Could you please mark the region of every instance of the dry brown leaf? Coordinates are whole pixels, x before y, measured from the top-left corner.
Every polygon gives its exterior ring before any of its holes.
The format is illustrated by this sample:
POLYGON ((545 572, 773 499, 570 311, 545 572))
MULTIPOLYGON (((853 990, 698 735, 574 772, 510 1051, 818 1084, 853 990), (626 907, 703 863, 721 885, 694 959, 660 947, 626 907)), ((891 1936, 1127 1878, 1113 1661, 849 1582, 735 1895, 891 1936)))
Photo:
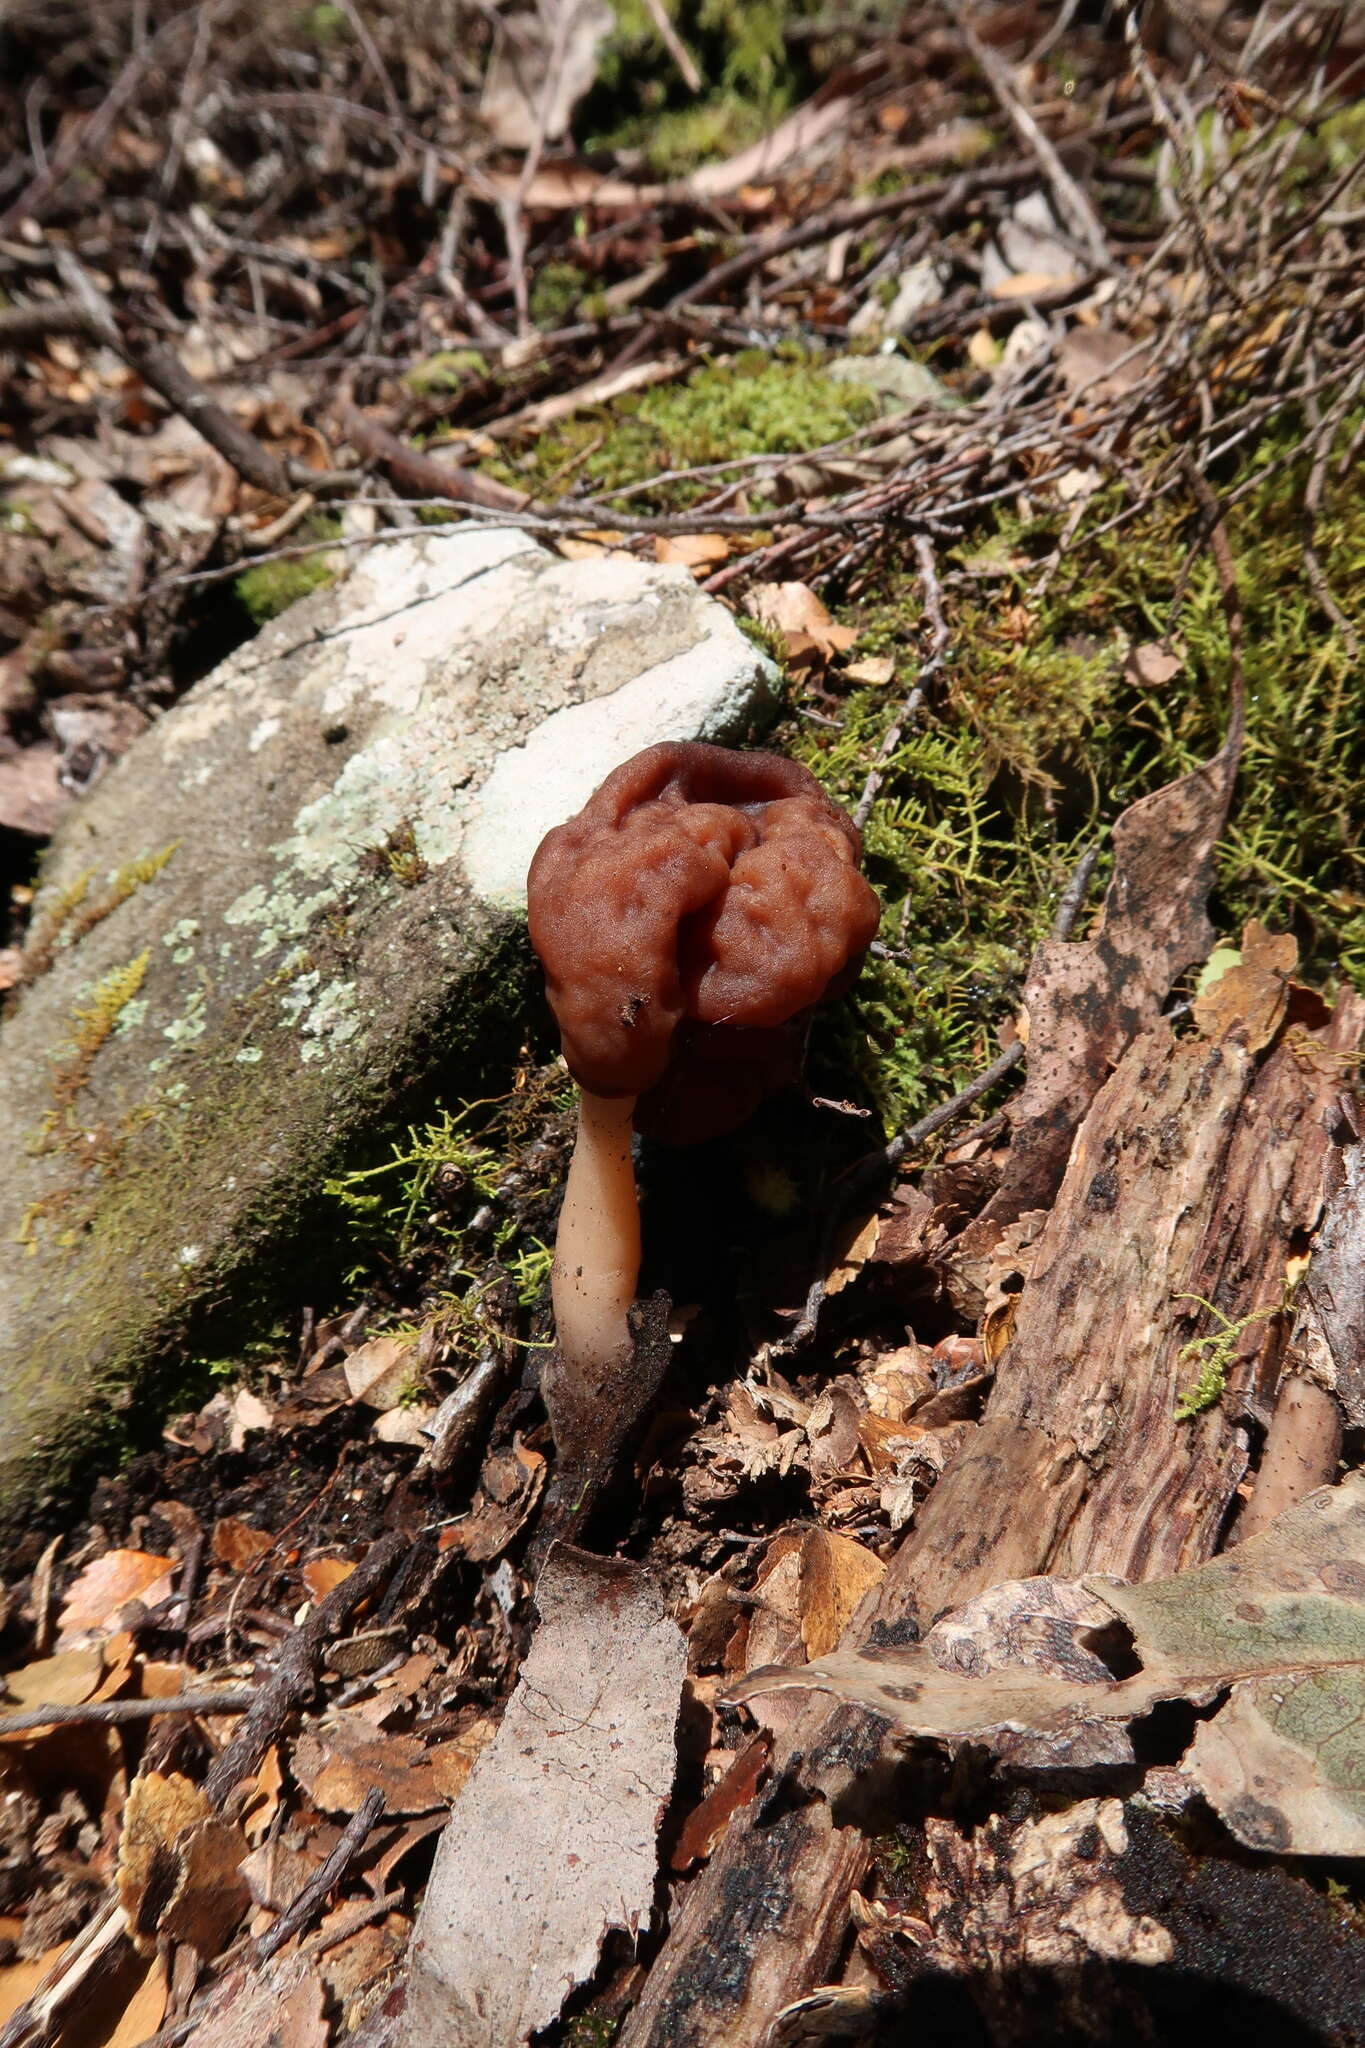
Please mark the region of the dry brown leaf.
POLYGON ((116 1881, 119 1899, 137 1948, 149 1954, 161 1935, 187 1941, 205 1960, 217 1954, 246 1911, 249 1893, 237 1867, 248 1852, 242 1831, 215 1815, 204 1790, 181 1775, 146 1772, 133 1781, 124 1811, 116 1881))
POLYGON ((643 1568, 554 1546, 535 1590, 541 1619, 501 1727, 478 1763, 441 1841, 414 1932, 403 2040, 408 2048, 507 2048, 555 2020, 569 1992, 595 1970, 604 1937, 615 1926, 634 1938, 652 1917, 658 1866, 657 1831, 672 1789, 676 1728, 687 1650, 658 1585, 643 1568))
POLYGON ((1124 674, 1138 685, 1150 688, 1160 688, 1180 672, 1184 665, 1183 657, 1156 643, 1141 643, 1131 648, 1124 664, 1124 674))
POLYGON ((301 1568, 300 1576, 313 1602, 321 1601, 354 1572, 355 1564, 343 1558, 331 1557, 319 1557, 307 1561, 301 1568))
POLYGON ((65 1944, 57 1944, 39 1956, 14 1962, 0 1967, 0 2025, 6 2024, 36 1991, 49 1970, 65 1952, 65 1944))
POLYGON ((158 1957, 151 1962, 124 2008, 116 2026, 103 2048, 140 2048, 156 2035, 163 2022, 168 2000, 168 1986, 164 1961, 158 1957))
POLYGON ((99 1685, 103 1669, 103 1654, 97 1646, 62 1651, 51 1657, 34 1661, 6 1674, 3 1681, 9 1700, 22 1709, 41 1706, 82 1704, 93 1697, 99 1685))
POLYGON ((860 1446, 873 1473, 879 1476, 895 1469, 906 1446, 925 1433, 918 1425, 903 1421, 891 1421, 876 1413, 862 1412, 858 1420, 858 1437, 860 1446))
POLYGON ((1209 1039, 1221 1039, 1234 1031, 1245 1037, 1249 1050, 1255 1053, 1271 1042, 1284 1017, 1289 999, 1289 977, 1298 961, 1297 942, 1291 934, 1270 934, 1258 920, 1251 920, 1244 929, 1240 964, 1231 967, 1194 998, 1193 1017, 1200 1031, 1209 1039))
POLYGON ((842 1233, 846 1241, 846 1249, 842 1250, 826 1280, 826 1295, 836 1295, 858 1277, 867 1263, 875 1258, 881 1230, 881 1216, 875 1212, 860 1224, 855 1220, 842 1233))
POLYGON ((711 1855, 733 1813, 753 1800, 766 1773, 772 1752, 772 1739, 762 1732, 736 1754, 733 1762, 690 1813, 678 1835, 668 1866, 675 1872, 683 1874, 711 1855))
POLYGON ((731 545, 721 534, 685 534, 674 536, 658 536, 655 541, 656 561, 685 566, 699 577, 705 576, 728 559, 731 545))
POLYGON ((254 1847, 266 1838, 273 1825, 279 1808, 284 1779, 278 1749, 273 1746, 267 1751, 257 1773, 254 1787, 242 1805, 241 1823, 248 1842, 254 1847))
POLYGON ((991 296, 1002 301, 1032 299, 1056 291, 1059 287, 1071 282, 1071 278, 1038 271, 1032 272, 1013 273, 1001 279, 991 287, 991 296))
POLYGON ((895 673, 895 659, 890 656, 869 656, 847 664, 843 672, 848 680, 872 686, 883 686, 892 681, 895 673))
POLYGON ((801 1636, 807 1657, 823 1656, 837 1645, 851 1617, 867 1592, 882 1581, 886 1566, 861 1543, 817 1526, 806 1531, 800 1554, 801 1636))
POLYGON ((210 1550, 214 1559, 235 1571, 245 1570, 254 1560, 268 1552, 273 1546, 273 1539, 269 1534, 238 1518, 228 1517, 215 1523, 210 1550))
POLYGON ((352 1399, 379 1410, 386 1410, 395 1406, 412 1379, 417 1345, 413 1340, 385 1336, 370 1340, 349 1355, 344 1362, 343 1370, 352 1399))
POLYGON ((850 648, 858 637, 855 630, 838 625, 816 594, 804 583, 795 581, 762 586, 750 593, 746 601, 750 614, 781 636, 787 663, 799 668, 824 668, 833 656, 850 648))
POLYGON ((1058 369, 1071 395, 1082 395, 1083 405, 1099 407, 1135 388, 1149 371, 1147 350, 1135 347, 1133 340, 1119 331, 1103 327, 1075 326, 1065 335, 1057 354, 1058 369), (1126 355, 1130 360, 1120 363, 1126 355))
POLYGON ((457 1796, 491 1730, 489 1724, 481 1720, 453 1740, 426 1747, 415 1735, 380 1733, 363 1710, 349 1708, 299 1736, 291 1760, 293 1773, 322 1812, 349 1815, 359 1809, 369 1791, 377 1786, 385 1794, 386 1812, 393 1817, 424 1814, 450 1803, 457 1796))
POLYGON ((170 1595, 177 1566, 173 1559, 136 1550, 113 1550, 87 1565, 70 1587, 58 1620, 57 1648, 74 1647, 83 1638, 112 1631, 122 1610, 135 1599, 149 1609, 170 1595))

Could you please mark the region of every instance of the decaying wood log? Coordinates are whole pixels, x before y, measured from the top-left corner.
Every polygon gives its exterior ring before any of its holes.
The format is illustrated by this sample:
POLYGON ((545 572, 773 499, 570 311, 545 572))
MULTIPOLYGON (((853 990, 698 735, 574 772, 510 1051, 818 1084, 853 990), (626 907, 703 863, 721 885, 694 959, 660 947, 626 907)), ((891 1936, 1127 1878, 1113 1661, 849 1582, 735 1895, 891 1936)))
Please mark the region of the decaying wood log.
MULTIPOLYGON (((1287 1256, 1306 1241, 1341 1174, 1339 1098, 1345 1061, 1365 1039, 1365 1001, 1349 996, 1320 1033, 1290 1032, 1260 1059, 1236 1036, 1178 1038, 1164 1021, 1138 1036, 1098 1094, 1075 1139, 1057 1201, 1041 1235, 983 1421, 941 1478, 880 1586, 855 1617, 844 1643, 882 1646, 916 1639, 939 1616, 994 1583, 1045 1572, 1148 1578, 1195 1565, 1214 1553, 1248 1460, 1248 1418, 1263 1419, 1272 1403, 1287 1256), (1190 1341, 1230 1325, 1227 1394, 1205 1413, 1177 1422, 1177 1402, 1199 1374, 1190 1341)), ((849 1893, 866 1868, 867 1846, 856 1828, 838 1825, 839 1808, 878 1745, 866 1717, 813 1699, 779 1738, 772 1789, 734 1817, 712 1864, 677 1899, 671 1931, 621 2036, 621 2048, 758 2048, 777 2013, 822 1980, 846 1936, 849 1893)))

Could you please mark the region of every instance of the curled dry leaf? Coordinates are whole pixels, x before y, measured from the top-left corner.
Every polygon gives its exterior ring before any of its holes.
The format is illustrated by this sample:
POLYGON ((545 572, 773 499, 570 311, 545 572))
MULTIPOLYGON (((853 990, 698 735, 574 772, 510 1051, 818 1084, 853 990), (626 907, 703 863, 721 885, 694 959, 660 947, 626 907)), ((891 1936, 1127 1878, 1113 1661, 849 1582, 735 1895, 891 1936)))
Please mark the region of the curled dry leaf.
POLYGON ((787 662, 796 668, 823 669, 835 655, 844 652, 856 642, 856 631, 838 625, 814 591, 799 581, 761 586, 746 599, 748 610, 759 622, 771 628, 781 638, 787 662))
POLYGON ((711 1855, 732 1814, 753 1800, 766 1774, 772 1751, 772 1740, 762 1733, 747 1743, 691 1813, 681 1830, 669 1861, 671 1870, 684 1873, 711 1855))

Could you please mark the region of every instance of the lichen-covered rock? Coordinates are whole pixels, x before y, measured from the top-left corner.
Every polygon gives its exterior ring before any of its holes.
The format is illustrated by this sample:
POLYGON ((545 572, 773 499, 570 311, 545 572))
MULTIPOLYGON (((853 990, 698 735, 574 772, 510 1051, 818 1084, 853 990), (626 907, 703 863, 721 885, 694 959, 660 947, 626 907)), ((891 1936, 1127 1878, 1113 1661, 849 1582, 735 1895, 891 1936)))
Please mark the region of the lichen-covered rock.
POLYGON ((296 605, 190 692, 65 820, 45 867, 17 998, 0 1034, 0 1092, 12 1138, 0 1203, 0 1508, 11 1507, 39 1481, 54 1450, 122 1401, 159 1338, 199 1303, 221 1299, 232 1275, 277 1257, 300 1207, 340 1150, 439 1062, 459 1092, 459 1064, 516 1016, 526 969, 520 922, 525 867, 542 832, 575 812, 610 768, 655 739, 739 737, 757 728, 771 700, 772 672, 721 607, 699 595, 686 572, 611 556, 569 563, 509 530, 466 529, 371 549, 343 582, 296 605))

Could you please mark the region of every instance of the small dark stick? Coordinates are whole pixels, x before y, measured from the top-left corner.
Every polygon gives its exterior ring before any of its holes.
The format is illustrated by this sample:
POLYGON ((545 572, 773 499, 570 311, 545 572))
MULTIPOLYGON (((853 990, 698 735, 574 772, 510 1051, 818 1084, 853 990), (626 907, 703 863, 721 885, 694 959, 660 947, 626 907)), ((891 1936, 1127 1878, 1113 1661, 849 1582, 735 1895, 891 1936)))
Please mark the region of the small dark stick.
POLYGON ((325 1901, 332 1888, 340 1881, 364 1845, 384 1809, 385 1794, 376 1786, 366 1796, 360 1807, 347 1824, 335 1847, 318 1872, 258 1940, 255 1953, 258 1962, 267 1961, 295 1934, 302 1930, 325 1901))

